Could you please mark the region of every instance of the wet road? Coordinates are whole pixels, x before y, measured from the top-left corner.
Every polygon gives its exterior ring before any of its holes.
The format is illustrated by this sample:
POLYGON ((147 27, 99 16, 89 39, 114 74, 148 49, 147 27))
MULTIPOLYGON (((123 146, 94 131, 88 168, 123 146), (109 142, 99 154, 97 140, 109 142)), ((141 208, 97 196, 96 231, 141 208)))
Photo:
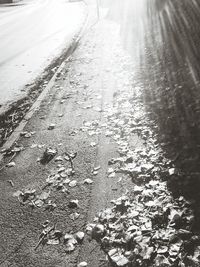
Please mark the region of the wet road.
POLYGON ((13 100, 15 96, 21 94, 20 90, 24 87, 25 84, 36 78, 49 63, 53 59, 59 55, 63 49, 69 45, 74 35, 79 29, 84 17, 84 4, 79 2, 70 3, 64 0, 26 0, 15 6, 0 6, 0 82, 1 86, 0 93, 0 105, 13 100))

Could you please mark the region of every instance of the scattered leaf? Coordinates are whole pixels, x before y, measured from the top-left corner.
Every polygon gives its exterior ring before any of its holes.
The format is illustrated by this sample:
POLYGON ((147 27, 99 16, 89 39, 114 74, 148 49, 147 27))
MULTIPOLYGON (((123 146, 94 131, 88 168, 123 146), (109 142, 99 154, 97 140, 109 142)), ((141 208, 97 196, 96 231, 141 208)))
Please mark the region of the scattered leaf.
POLYGON ((88 266, 87 262, 82 262, 78 264, 77 267, 87 267, 88 266))
POLYGON ((84 180, 83 183, 90 184, 94 183, 92 182, 94 181, 88 178, 84 180))
POLYGON ((79 201, 77 199, 75 200, 70 200, 69 205, 68 203, 69 208, 77 208, 78 206, 79 201))
POLYGON ((73 180, 69 182, 69 186, 71 187, 75 187, 77 185, 77 181, 75 180, 73 180))
POLYGON ((54 129, 56 125, 52 123, 53 124, 51 124, 48 126, 48 130, 53 130, 54 129))
POLYGON ((10 167, 9 168, 17 166, 16 165, 16 164, 13 160, 11 163, 10 161, 7 165, 6 163, 6 167, 10 167))

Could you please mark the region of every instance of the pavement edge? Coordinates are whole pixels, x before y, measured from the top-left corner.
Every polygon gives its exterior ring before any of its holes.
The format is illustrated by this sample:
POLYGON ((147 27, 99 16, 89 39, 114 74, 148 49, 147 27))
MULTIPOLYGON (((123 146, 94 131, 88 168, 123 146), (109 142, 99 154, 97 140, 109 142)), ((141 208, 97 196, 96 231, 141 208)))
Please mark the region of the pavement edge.
MULTIPOLYGON (((71 43, 67 51, 66 57, 65 57, 55 73, 48 83, 47 85, 38 97, 29 110, 17 127, 15 129, 1 148, 1 150, 6 150, 12 147, 15 142, 19 139, 21 133, 30 119, 31 119, 35 112, 40 106, 42 102, 50 91, 54 85, 55 82, 58 75, 64 67, 66 63, 66 61, 73 53, 77 47, 87 27, 89 19, 89 13, 87 4, 84 2, 86 6, 86 14, 84 19, 83 24, 78 34, 73 38, 71 43)), ((4 158, 3 154, 0 154, 0 164, 4 158)))

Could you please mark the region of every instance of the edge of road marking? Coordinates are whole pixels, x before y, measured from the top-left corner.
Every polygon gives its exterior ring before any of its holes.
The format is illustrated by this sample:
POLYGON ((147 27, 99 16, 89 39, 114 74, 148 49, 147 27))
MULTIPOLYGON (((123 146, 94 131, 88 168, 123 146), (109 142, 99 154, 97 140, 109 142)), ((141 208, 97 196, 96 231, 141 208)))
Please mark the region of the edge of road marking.
MULTIPOLYGON (((22 120, 12 133, 4 144, 1 148, 1 150, 8 149, 12 147, 15 142, 19 139, 20 135, 20 134, 23 130, 28 122, 32 117, 36 111, 40 106, 42 102, 50 91, 54 85, 57 77, 57 75, 64 67, 66 63, 66 60, 72 55, 75 50, 85 31, 88 24, 89 18, 89 12, 87 9, 87 13, 85 16, 83 23, 83 25, 77 35, 77 38, 75 34, 75 36, 72 40, 72 41, 67 50, 67 54, 68 54, 61 64, 60 65, 47 85, 38 97, 29 110, 22 120)), ((3 154, 1 152, 0 155, 0 164, 4 158, 3 154)))

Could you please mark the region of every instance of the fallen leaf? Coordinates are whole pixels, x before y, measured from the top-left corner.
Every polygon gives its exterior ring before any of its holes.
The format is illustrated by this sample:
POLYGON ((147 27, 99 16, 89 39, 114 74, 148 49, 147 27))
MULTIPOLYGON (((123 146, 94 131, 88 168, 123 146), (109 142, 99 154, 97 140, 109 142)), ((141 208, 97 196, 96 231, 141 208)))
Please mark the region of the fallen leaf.
POLYGON ((88 266, 87 262, 82 262, 78 264, 77 267, 87 267, 88 266))
POLYGON ((45 200, 49 197, 50 193, 50 191, 48 192, 42 192, 40 196, 38 196, 39 199, 44 201, 45 200))
POLYGON ((68 203, 69 208, 77 208, 78 206, 78 202, 80 202, 76 199, 77 200, 70 200, 69 205, 68 203))
POLYGON ((90 144, 91 147, 95 147, 97 144, 98 143, 92 142, 90 144))
POLYGON ((56 149, 49 147, 47 148, 46 148, 41 159, 40 160, 41 164, 46 164, 54 158, 54 157, 57 153, 57 149, 56 149))
POLYGON ((38 207, 42 207, 44 203, 41 199, 39 199, 35 201, 34 204, 38 207))
POLYGON ((94 181, 88 178, 84 180, 83 183, 90 184, 94 183, 92 182, 94 181))
POLYGON ((74 251, 75 249, 75 247, 73 243, 68 242, 66 245, 65 250, 65 251, 69 253, 70 252, 74 251))
POLYGON ((124 255, 120 254, 117 250, 114 249, 110 251, 109 250, 108 254, 113 262, 118 266, 126 266, 129 262, 129 261, 124 255))
POLYGON ((75 238, 79 243, 83 241, 85 235, 84 232, 80 232, 82 231, 78 232, 74 235, 75 238))
POLYGON ((107 174, 110 174, 114 172, 114 169, 113 168, 109 168, 107 172, 109 173, 107 174))
POLYGON ((6 167, 10 167, 9 168, 17 166, 16 165, 16 164, 13 160, 11 163, 10 161, 7 165, 6 163, 6 167))
POLYGON ((74 239, 74 236, 71 234, 66 233, 64 236, 64 241, 66 242, 70 240, 74 239))
POLYGON ((56 163, 58 161, 63 161, 64 160, 62 156, 59 156, 55 158, 56 163))
POLYGON ((69 182, 69 186, 71 187, 75 187, 77 185, 77 181, 75 180, 73 180, 69 182))
POLYGON ((70 219, 74 220, 73 221, 79 218, 80 214, 75 212, 76 213, 72 213, 69 215, 70 219))
POLYGON ((98 171, 101 167, 102 166, 97 166, 93 168, 93 171, 98 171))
POLYGON ((53 124, 51 124, 48 126, 48 130, 53 130, 54 129, 56 125, 52 123, 53 124))

